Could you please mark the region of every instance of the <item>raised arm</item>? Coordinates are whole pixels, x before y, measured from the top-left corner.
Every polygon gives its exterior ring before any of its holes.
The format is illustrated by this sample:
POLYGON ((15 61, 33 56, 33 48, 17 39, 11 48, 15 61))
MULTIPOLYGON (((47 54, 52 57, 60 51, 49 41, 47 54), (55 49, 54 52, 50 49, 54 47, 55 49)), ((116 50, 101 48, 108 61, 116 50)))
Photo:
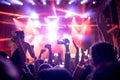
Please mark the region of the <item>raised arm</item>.
POLYGON ((29 43, 26 43, 26 46, 29 53, 32 58, 36 59, 36 57, 34 51, 32 47, 29 43))

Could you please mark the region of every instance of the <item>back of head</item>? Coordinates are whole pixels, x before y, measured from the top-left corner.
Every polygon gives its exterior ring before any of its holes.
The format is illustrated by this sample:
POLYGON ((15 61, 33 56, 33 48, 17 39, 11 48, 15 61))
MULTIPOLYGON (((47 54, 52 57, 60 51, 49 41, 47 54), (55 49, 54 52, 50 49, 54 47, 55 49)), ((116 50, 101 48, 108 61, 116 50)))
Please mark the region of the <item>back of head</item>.
POLYGON ((44 69, 52 68, 52 66, 51 65, 47 63, 44 63, 40 65, 38 71, 39 72, 44 69))
POLYGON ((15 34, 16 32, 16 37, 17 35, 20 39, 24 39, 25 35, 24 36, 24 31, 16 31, 15 34))
POLYGON ((68 72, 68 71, 62 68, 48 68, 50 69, 45 69, 39 72, 38 75, 38 80, 73 80, 72 77, 68 72))
POLYGON ((0 51, 0 56, 5 57, 3 58, 7 58, 7 53, 6 53, 2 51, 0 51))
POLYGON ((10 62, 11 61, 1 56, 0 57, 0 80, 18 80, 19 76, 18 72, 16 68, 15 69, 14 65, 10 62))
POLYGON ((99 42, 101 43, 97 43, 92 46, 91 45, 90 52, 91 53, 94 65, 96 65, 106 62, 112 61, 116 61, 117 60, 115 51, 113 45, 109 44, 111 43, 103 42, 99 42))

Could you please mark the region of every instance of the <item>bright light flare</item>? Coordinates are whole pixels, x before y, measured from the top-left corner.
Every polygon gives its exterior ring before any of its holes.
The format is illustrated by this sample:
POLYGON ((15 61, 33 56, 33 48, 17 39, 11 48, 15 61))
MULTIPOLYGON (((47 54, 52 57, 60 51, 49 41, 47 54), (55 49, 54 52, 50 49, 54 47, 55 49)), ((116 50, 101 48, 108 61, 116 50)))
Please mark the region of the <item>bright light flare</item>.
POLYGON ((59 19, 60 18, 54 19, 56 20, 51 21, 47 18, 44 18, 47 24, 47 28, 48 30, 52 30, 56 28, 57 28, 58 23, 59 19))
POLYGON ((65 18, 72 17, 75 15, 73 14, 75 11, 75 9, 74 8, 69 8, 68 12, 66 13, 65 18))
POLYGON ((51 42, 56 41, 58 36, 57 33, 57 31, 56 33, 53 29, 53 31, 49 31, 47 35, 47 38, 49 42, 51 42))
POLYGON ((8 5, 10 5, 12 4, 6 1, 2 0, 0 3, 8 5))
POLYGON ((34 20, 32 21, 34 26, 34 27, 41 28, 41 25, 39 21, 38 20, 34 20))
POLYGON ((23 30, 25 28, 25 24, 22 22, 21 22, 18 20, 14 18, 13 19, 13 20, 15 24, 17 29, 19 30, 23 30))
POLYGON ((80 16, 81 18, 81 14, 77 13, 76 13, 73 11, 65 10, 60 8, 56 8, 57 11, 59 11, 71 14, 76 16, 80 16))
POLYGON ((84 36, 81 34, 76 34, 76 35, 79 39, 83 39, 84 36))
POLYGON ((23 5, 23 2, 19 0, 9 0, 11 3, 19 5, 23 5))
POLYGON ((37 13, 33 12, 30 14, 30 18, 33 19, 39 19, 39 17, 37 13))
POLYGON ((83 0, 79 3, 83 4, 87 3, 89 0, 83 0))
POLYGON ((96 1, 91 2, 94 4, 96 4, 96 1))
POLYGON ((45 5, 47 4, 46 1, 46 0, 41 0, 44 6, 45 5))
POLYGON ((70 0, 68 4, 71 4, 76 1, 74 0, 70 0))
POLYGON ((26 0, 33 5, 35 5, 35 4, 34 0, 26 0))
POLYGON ((67 38, 68 40, 70 37, 70 35, 68 34, 63 34, 63 39, 67 38))
POLYGON ((59 5, 61 1, 62 0, 56 0, 56 4, 59 5))

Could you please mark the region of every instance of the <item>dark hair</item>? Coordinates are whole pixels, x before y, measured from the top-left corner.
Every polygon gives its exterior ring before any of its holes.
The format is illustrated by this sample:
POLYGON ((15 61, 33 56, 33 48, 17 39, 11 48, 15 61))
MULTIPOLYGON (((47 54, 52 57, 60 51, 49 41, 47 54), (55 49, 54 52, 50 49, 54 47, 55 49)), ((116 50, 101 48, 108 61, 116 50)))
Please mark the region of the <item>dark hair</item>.
POLYGON ((41 64, 38 70, 38 72, 39 72, 44 69, 52 68, 52 66, 51 65, 47 63, 42 63, 44 64, 41 64))
POLYGON ((95 44, 91 46, 90 50, 90 54, 91 53, 94 65, 100 64, 100 63, 108 61, 112 61, 117 60, 115 51, 113 45, 107 42, 101 42, 99 43, 95 43, 95 44))
POLYGON ((72 77, 66 69, 62 68, 48 68, 50 69, 45 69, 39 72, 38 75, 38 80, 73 80, 72 77))
POLYGON ((15 34, 16 32, 16 37, 17 35, 20 39, 24 39, 25 35, 24 37, 24 31, 16 31, 15 34))
POLYGON ((19 79, 19 75, 17 70, 15 66, 11 63, 11 61, 1 56, 0 57, 0 80, 18 80, 19 79))
POLYGON ((0 55, 5 58, 7 58, 7 53, 3 51, 0 51, 0 55))

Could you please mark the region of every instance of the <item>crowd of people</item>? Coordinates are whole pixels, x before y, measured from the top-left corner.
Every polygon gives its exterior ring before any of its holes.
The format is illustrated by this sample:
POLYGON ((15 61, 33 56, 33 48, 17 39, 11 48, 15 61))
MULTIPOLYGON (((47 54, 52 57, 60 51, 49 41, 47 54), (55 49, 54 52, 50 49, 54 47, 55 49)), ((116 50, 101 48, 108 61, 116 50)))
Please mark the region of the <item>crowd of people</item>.
POLYGON ((62 64, 61 58, 59 54, 59 56, 56 62, 57 63, 54 63, 52 62, 53 56, 50 44, 46 44, 45 47, 48 48, 49 53, 48 60, 48 61, 43 60, 40 58, 44 50, 41 50, 40 52, 40 56, 37 58, 31 45, 28 43, 24 41, 24 32, 22 31, 15 31, 16 35, 14 36, 12 36, 11 40, 15 43, 14 46, 15 49, 11 57, 9 58, 8 59, 6 53, 1 51, 0 54, 0 80, 120 80, 120 71, 119 54, 116 50, 113 44, 110 43, 106 41, 98 42, 97 42, 93 44, 89 47, 89 57, 85 55, 85 54, 82 48, 81 50, 82 54, 81 59, 79 59, 79 49, 73 40, 73 43, 76 49, 76 53, 75 59, 71 59, 70 55, 69 46, 69 41, 68 39, 64 39, 64 45, 66 49, 65 56, 64 64, 62 64), (26 57, 26 53, 27 49, 31 56, 34 60, 33 62, 28 64, 27 61, 26 57))

